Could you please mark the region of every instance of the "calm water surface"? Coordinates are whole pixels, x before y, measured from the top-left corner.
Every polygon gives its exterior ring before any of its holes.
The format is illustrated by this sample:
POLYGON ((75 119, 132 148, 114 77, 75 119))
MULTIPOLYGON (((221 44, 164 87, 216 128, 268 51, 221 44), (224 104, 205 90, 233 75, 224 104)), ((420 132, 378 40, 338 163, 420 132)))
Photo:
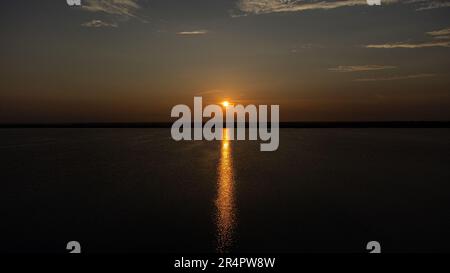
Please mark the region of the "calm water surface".
POLYGON ((174 142, 170 136, 170 129, 1 129, 0 134, 0 155, 1 173, 0 212, 2 219, 0 230, 0 251, 38 251, 65 252, 66 242, 73 240, 80 241, 85 252, 240 252, 296 253, 301 252, 365 252, 366 242, 373 240, 381 241, 384 252, 412 251, 447 251, 450 243, 450 186, 450 154, 450 129, 281 129, 280 148, 277 152, 261 153, 258 142, 239 142, 226 140, 215 142, 174 142))

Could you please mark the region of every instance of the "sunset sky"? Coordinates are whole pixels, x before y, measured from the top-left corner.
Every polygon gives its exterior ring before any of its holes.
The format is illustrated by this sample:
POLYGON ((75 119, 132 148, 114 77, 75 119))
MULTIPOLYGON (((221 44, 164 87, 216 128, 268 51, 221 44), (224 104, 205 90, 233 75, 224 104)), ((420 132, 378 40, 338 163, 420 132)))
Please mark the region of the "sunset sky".
POLYGON ((219 103, 224 100, 245 104, 279 104, 281 121, 442 120, 450 120, 450 1, 398 0, 382 1, 382 7, 368 6, 365 0, 322 1, 262 0, 82 0, 82 7, 69 7, 64 0, 9 0, 1 3, 0 123, 21 122, 141 122, 170 121, 170 109, 177 104, 192 104, 194 96, 203 96, 206 103, 219 103))

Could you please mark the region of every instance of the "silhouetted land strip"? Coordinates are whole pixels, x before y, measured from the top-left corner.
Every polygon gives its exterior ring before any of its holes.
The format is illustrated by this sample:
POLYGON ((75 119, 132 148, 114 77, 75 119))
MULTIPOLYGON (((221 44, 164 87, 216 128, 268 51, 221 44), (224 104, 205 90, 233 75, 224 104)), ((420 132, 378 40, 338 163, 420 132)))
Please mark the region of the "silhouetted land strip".
MULTIPOLYGON (((280 122, 280 128, 450 128, 450 121, 390 121, 388 122, 280 122)), ((172 123, 162 122, 151 122, 147 123, 143 122, 144 123, 32 123, 10 124, 0 124, 0 128, 168 128, 172 127, 172 123)), ((245 127, 249 127, 248 122, 245 127)))

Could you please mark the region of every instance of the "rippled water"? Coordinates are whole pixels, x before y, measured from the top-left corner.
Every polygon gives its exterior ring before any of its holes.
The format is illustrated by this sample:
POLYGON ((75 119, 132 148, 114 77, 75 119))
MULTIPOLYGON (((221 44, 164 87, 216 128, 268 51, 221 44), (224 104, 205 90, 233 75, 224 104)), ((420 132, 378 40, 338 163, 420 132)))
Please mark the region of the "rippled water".
POLYGON ((224 139, 222 140, 221 151, 218 167, 217 194, 216 204, 217 208, 217 218, 216 222, 217 228, 217 250, 219 253, 228 252, 233 243, 233 233, 236 222, 236 217, 234 195, 235 195, 233 163, 232 152, 232 147, 229 138, 229 133, 228 129, 224 129, 224 139))
POLYGON ((277 152, 261 153, 258 142, 238 142, 226 140, 215 142, 173 142, 169 129, 2 129, 0 133, 0 161, 2 173, 0 197, 0 211, 2 218, 0 229, 0 251, 65 251, 66 242, 74 240, 81 242, 84 252, 123 251, 172 252, 262 252, 281 253, 304 252, 364 252, 366 243, 372 240, 381 241, 384 251, 446 251, 450 240, 449 199, 450 129, 281 129, 280 147, 277 152))

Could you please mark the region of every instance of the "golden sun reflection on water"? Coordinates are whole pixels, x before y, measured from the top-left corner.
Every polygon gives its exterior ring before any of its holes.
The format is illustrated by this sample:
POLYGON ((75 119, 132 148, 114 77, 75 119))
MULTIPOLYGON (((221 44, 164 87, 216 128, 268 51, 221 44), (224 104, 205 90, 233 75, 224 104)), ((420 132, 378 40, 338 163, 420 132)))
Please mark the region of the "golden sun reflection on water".
POLYGON ((215 201, 217 210, 217 217, 216 221, 217 229, 217 252, 222 253, 227 253, 233 243, 233 231, 235 224, 234 190, 234 178, 232 156, 232 152, 229 137, 229 129, 223 128, 223 139, 221 145, 221 153, 218 167, 217 196, 215 201))

